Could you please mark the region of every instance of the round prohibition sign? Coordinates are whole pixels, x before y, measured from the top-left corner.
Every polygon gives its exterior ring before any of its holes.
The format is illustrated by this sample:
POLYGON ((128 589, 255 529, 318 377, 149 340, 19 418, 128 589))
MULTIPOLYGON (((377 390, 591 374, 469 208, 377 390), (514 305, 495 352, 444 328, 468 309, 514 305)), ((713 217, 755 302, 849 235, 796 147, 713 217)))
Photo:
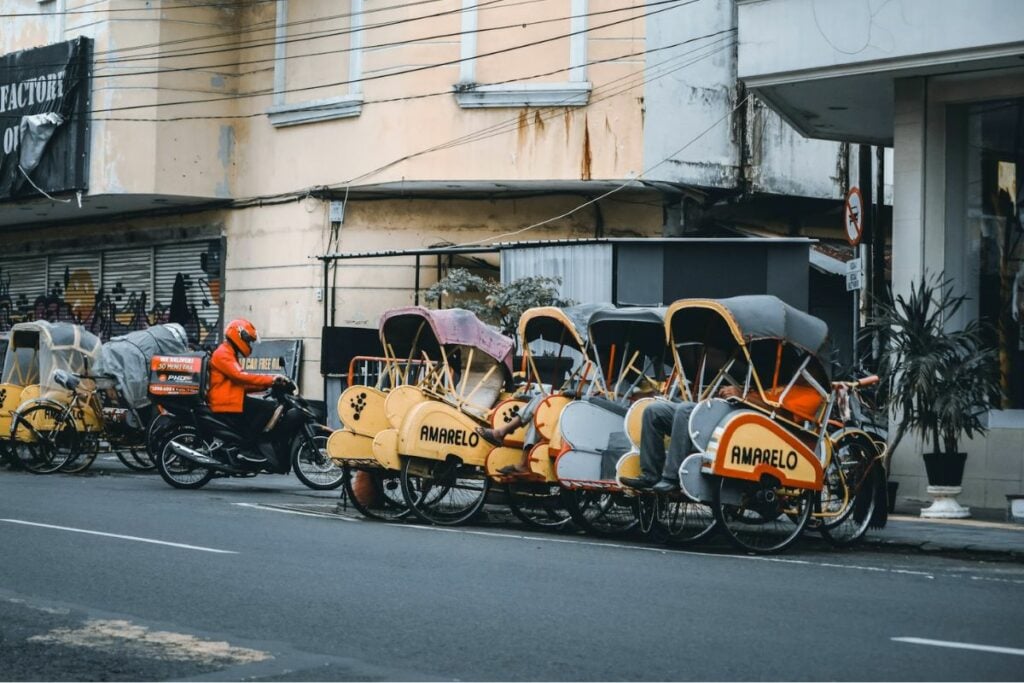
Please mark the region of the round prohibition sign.
POLYGON ((863 200, 860 190, 856 187, 852 187, 848 192, 846 197, 844 209, 844 226, 847 238, 849 242, 852 246, 857 246, 861 241, 863 230, 863 200))

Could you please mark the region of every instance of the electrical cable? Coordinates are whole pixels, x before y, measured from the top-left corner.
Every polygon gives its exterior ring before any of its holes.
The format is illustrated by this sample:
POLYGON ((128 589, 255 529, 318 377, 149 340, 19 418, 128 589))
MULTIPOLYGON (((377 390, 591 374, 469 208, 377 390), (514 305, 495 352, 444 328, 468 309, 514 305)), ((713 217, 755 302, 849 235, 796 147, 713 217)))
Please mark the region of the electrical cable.
POLYGON ((568 217, 580 210, 596 203, 628 187, 658 167, 672 159, 735 113, 740 107, 744 106, 751 96, 747 95, 735 106, 696 136, 690 140, 680 148, 650 167, 642 171, 639 175, 592 199, 585 202, 570 210, 559 215, 533 224, 517 230, 490 237, 455 245, 456 247, 475 246, 483 243, 514 236, 568 217))
MULTIPOLYGON (((519 121, 517 117, 474 132, 404 156, 346 181, 323 186, 314 189, 314 193, 320 193, 349 186, 405 161, 434 152, 480 141, 508 133, 518 128, 506 125, 519 121)), ((650 78, 644 78, 639 82, 624 87, 617 91, 592 99, 579 109, 585 109, 599 102, 624 93, 632 89, 676 72, 723 50, 734 46, 736 42, 730 42, 679 66, 676 66, 650 78)), ((232 203, 232 208, 245 208, 249 206, 293 201, 298 196, 302 196, 308 190, 300 192, 289 192, 239 199, 232 203)), ((547 119, 561 114, 562 107, 555 106, 548 108, 547 119)), ((637 75, 632 73, 629 77, 621 77, 608 83, 626 80, 637 75)), ((656 66, 663 66, 678 57, 668 59, 656 66)), ((527 127, 535 125, 536 117, 527 127)), ((538 112, 543 122, 545 117, 538 112)))
MULTIPOLYGON (((206 115, 159 117, 93 117, 92 121, 143 122, 175 122, 197 120, 224 120, 253 118, 266 116, 266 112, 262 111, 248 114, 206 115)), ((623 60, 675 48, 690 43, 728 33, 734 33, 735 29, 730 28, 660 47, 616 55, 612 57, 587 61, 582 66, 590 66, 623 60)), ((387 98, 362 100, 363 106, 423 99, 442 96, 451 96, 454 91, 450 88, 445 90, 413 95, 398 96, 387 98)), ((558 69, 487 83, 490 85, 501 85, 533 80, 570 71, 574 67, 566 66, 558 69)), ((330 109, 335 105, 327 104, 305 108, 304 111, 316 111, 330 109)))
MULTIPOLYGON (((445 61, 382 74, 376 74, 359 78, 289 89, 288 92, 300 92, 360 83, 422 72, 428 70, 459 64, 466 61, 504 54, 611 27, 653 16, 666 11, 698 2, 702 0, 659 0, 646 6, 670 5, 641 15, 586 28, 553 37, 541 39, 469 57, 462 57, 445 61)), ((124 111, 140 109, 149 109, 155 106, 166 107, 194 104, 206 104, 267 96, 271 91, 262 90, 253 92, 238 93, 227 96, 210 98, 199 100, 187 100, 168 102, 162 102, 157 105, 152 104, 132 105, 90 111, 90 113, 110 111, 124 111)))

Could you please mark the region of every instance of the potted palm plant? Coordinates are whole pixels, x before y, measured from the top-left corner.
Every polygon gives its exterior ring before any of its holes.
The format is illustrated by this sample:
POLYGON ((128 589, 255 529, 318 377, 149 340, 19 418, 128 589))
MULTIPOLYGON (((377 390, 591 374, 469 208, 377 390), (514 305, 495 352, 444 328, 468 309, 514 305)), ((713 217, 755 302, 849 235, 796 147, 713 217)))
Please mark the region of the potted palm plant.
POLYGON ((984 434, 987 430, 983 417, 989 409, 997 406, 1000 392, 996 351, 985 343, 980 322, 972 321, 960 329, 950 329, 949 323, 963 307, 967 297, 953 294, 950 283, 939 276, 926 278, 912 285, 908 296, 897 296, 893 302, 878 305, 878 315, 869 322, 867 332, 877 334, 880 352, 880 374, 886 381, 885 404, 897 427, 890 454, 907 431, 919 437, 923 447, 932 449, 923 454, 931 494, 936 501, 920 513, 925 517, 968 517, 970 511, 957 504, 955 497, 960 491, 967 454, 959 449, 961 438, 984 434))

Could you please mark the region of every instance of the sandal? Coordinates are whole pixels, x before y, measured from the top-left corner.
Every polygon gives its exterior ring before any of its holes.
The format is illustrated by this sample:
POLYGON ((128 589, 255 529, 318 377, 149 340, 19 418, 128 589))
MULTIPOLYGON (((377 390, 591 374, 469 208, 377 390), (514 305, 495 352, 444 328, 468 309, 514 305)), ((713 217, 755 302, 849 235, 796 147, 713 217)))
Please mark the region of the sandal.
POLYGON ((503 440, 496 435, 494 430, 482 427, 477 427, 475 431, 479 436, 489 443, 497 447, 503 446, 503 440))

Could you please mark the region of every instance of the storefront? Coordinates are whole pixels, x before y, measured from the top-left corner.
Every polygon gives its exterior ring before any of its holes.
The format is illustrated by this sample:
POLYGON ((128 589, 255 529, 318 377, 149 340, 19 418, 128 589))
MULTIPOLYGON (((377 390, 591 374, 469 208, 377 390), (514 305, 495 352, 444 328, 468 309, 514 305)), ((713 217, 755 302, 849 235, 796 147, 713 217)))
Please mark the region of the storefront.
POLYGON ((0 258, 0 333, 9 330, 13 324, 26 320, 45 319, 80 323, 104 339, 165 322, 177 322, 183 325, 193 343, 208 344, 220 338, 224 249, 222 238, 199 238, 169 242, 157 242, 125 248, 89 248, 38 240, 25 250, 7 250, 0 258))

